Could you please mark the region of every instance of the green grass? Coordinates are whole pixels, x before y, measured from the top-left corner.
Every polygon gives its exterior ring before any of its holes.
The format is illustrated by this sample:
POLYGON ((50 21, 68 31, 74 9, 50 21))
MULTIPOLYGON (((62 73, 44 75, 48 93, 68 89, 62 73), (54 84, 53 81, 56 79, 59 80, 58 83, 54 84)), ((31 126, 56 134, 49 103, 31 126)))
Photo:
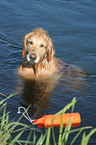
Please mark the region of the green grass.
MULTIPOLYGON (((68 140, 70 135, 74 133, 75 133, 75 135, 73 139, 71 140, 70 145, 74 145, 74 144, 81 133, 82 133, 82 135, 81 140, 79 144, 82 145, 88 145, 90 138, 95 132, 96 134, 96 128, 92 128, 91 126, 83 127, 79 128, 71 129, 71 121, 69 122, 65 128, 63 128, 63 124, 61 120, 61 122, 60 129, 59 127, 58 139, 56 138, 55 133, 53 126, 52 127, 52 128, 45 129, 45 133, 44 135, 40 129, 36 127, 32 127, 32 125, 29 126, 23 123, 20 123, 21 118, 22 120, 22 116, 16 121, 12 120, 10 121, 9 115, 10 117, 10 112, 6 112, 7 103, 6 103, 9 98, 17 94, 13 94, 3 99, 5 100, 0 101, 0 111, 3 111, 2 116, 0 116, 0 145, 15 145, 16 143, 20 145, 24 144, 27 145, 33 144, 34 145, 52 145, 50 140, 54 139, 53 140, 54 145, 67 145, 68 140), (29 132, 27 133, 28 135, 26 140, 22 139, 22 135, 23 135, 27 132, 25 131, 29 132), (86 129, 90 129, 89 133, 86 134, 86 129), (39 136, 36 135, 38 134, 39 136)), ((75 104, 77 101, 75 97, 71 102, 60 111, 54 115, 53 121, 54 119, 58 114, 62 114, 62 115, 70 108, 72 108, 72 112, 73 112, 75 104)))

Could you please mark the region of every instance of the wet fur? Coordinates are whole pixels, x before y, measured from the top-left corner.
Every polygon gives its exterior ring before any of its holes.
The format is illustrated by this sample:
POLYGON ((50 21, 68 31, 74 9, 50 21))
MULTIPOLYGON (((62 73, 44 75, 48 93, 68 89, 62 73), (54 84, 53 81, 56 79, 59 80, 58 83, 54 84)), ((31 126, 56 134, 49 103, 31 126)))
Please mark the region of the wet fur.
POLYGON ((60 60, 54 57, 55 51, 53 49, 53 44, 50 37, 49 37, 48 33, 41 28, 37 29, 36 29, 26 35, 25 35, 24 39, 23 48, 22 56, 24 57, 20 66, 19 71, 20 75, 25 78, 30 78, 28 79, 37 77, 39 78, 42 77, 50 77, 54 72, 58 72, 61 68, 62 67, 59 63, 60 60), (28 58, 29 60, 29 57, 27 53, 27 47, 29 47, 28 53, 29 53, 33 52, 33 48, 37 56, 39 61, 38 63, 33 63, 27 62, 25 66, 24 65, 24 59, 28 58), (39 44, 37 44, 42 42, 45 46, 43 50, 43 48, 40 48, 39 44), (34 42, 33 46, 27 43, 29 42, 27 41, 31 41, 29 40, 34 40, 34 42), (44 54, 41 53, 44 52, 44 54), (42 51, 40 50, 42 49, 42 51))

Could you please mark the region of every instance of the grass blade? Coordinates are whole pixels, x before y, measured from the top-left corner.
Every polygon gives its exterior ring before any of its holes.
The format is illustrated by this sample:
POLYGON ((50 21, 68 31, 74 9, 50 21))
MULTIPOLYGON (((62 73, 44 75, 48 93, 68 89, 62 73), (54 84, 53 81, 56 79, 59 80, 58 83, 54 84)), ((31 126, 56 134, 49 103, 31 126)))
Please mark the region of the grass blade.
POLYGON ((19 133, 18 134, 12 141, 9 145, 14 145, 23 133, 24 131, 24 130, 19 133))
MULTIPOLYGON (((0 100, 0 105, 4 103, 5 101, 14 96, 19 93, 15 93, 10 95, 9 96, 1 101, 0 100)), ((0 94, 2 94, 1 92, 0 94)))
POLYGON ((85 135, 86 135, 84 131, 82 138, 81 144, 79 145, 86 145, 85 142, 85 135))
POLYGON ((32 130, 31 130, 28 137, 25 145, 27 145, 29 141, 32 134, 32 130))
POLYGON ((82 131, 82 128, 73 139, 70 145, 74 145, 73 144, 78 137, 82 131))
POLYGON ((87 145, 91 136, 96 132, 96 129, 92 129, 89 134, 85 137, 85 144, 87 145))
POLYGON ((36 145, 43 145, 44 139, 45 141, 46 133, 44 136, 43 133, 37 142, 36 145))
POLYGON ((72 122, 72 120, 70 120, 66 126, 66 127, 63 134, 62 139, 63 142, 67 143, 68 138, 70 133, 72 122))
POLYGON ((48 128, 47 131, 47 136, 46 141, 46 145, 49 145, 50 143, 50 134, 51 128, 48 128))

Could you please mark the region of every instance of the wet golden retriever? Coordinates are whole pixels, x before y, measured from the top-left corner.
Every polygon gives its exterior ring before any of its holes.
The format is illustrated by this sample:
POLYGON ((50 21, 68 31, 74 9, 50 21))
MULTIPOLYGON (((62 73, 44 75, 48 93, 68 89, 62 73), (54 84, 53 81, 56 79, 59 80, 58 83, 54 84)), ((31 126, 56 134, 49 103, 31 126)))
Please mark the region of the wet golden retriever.
POLYGON ((75 80, 79 80, 78 79, 83 77, 85 74, 82 70, 82 69, 73 65, 70 65, 66 63, 55 57, 54 56, 55 52, 53 49, 53 45, 51 39, 46 31, 41 28, 38 28, 29 33, 24 37, 23 50, 22 54, 23 56, 22 62, 19 69, 19 73, 23 78, 28 79, 32 79, 36 78, 40 79, 45 78, 43 79, 55 76, 55 78, 56 80, 61 77, 62 71, 64 75, 64 76, 69 77, 75 77, 75 80))
POLYGON ((53 49, 53 45, 51 39, 46 31, 41 28, 37 28, 39 29, 36 29, 26 35, 25 34, 23 46, 23 50, 22 54, 24 58, 23 59, 21 64, 19 70, 20 75, 25 78, 32 78, 39 77, 37 78, 45 77, 49 77, 55 72, 56 72, 60 71, 61 65, 59 63, 60 60, 54 57, 55 51, 53 49))

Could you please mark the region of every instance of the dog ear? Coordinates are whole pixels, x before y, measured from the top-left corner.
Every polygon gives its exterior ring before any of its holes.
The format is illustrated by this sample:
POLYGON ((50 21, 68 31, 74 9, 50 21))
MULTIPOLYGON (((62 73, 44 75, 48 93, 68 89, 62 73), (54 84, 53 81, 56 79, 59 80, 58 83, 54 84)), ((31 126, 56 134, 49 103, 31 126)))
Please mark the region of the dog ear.
POLYGON ((24 44, 23 45, 23 49, 22 56, 24 57, 26 54, 26 50, 24 44))
POLYGON ((51 39, 49 37, 49 41, 48 39, 49 43, 47 52, 47 56, 48 62, 52 60, 50 59, 52 59, 54 54, 55 54, 55 52, 52 47, 53 47, 53 45, 51 39))
POLYGON ((29 34, 25 35, 23 45, 23 49, 22 56, 24 57, 26 55, 27 45, 27 41, 28 37, 33 33, 27 33, 29 34))
POLYGON ((54 54, 55 54, 55 52, 52 47, 50 51, 49 49, 47 53, 48 62, 52 60, 50 59, 52 59, 54 54))

